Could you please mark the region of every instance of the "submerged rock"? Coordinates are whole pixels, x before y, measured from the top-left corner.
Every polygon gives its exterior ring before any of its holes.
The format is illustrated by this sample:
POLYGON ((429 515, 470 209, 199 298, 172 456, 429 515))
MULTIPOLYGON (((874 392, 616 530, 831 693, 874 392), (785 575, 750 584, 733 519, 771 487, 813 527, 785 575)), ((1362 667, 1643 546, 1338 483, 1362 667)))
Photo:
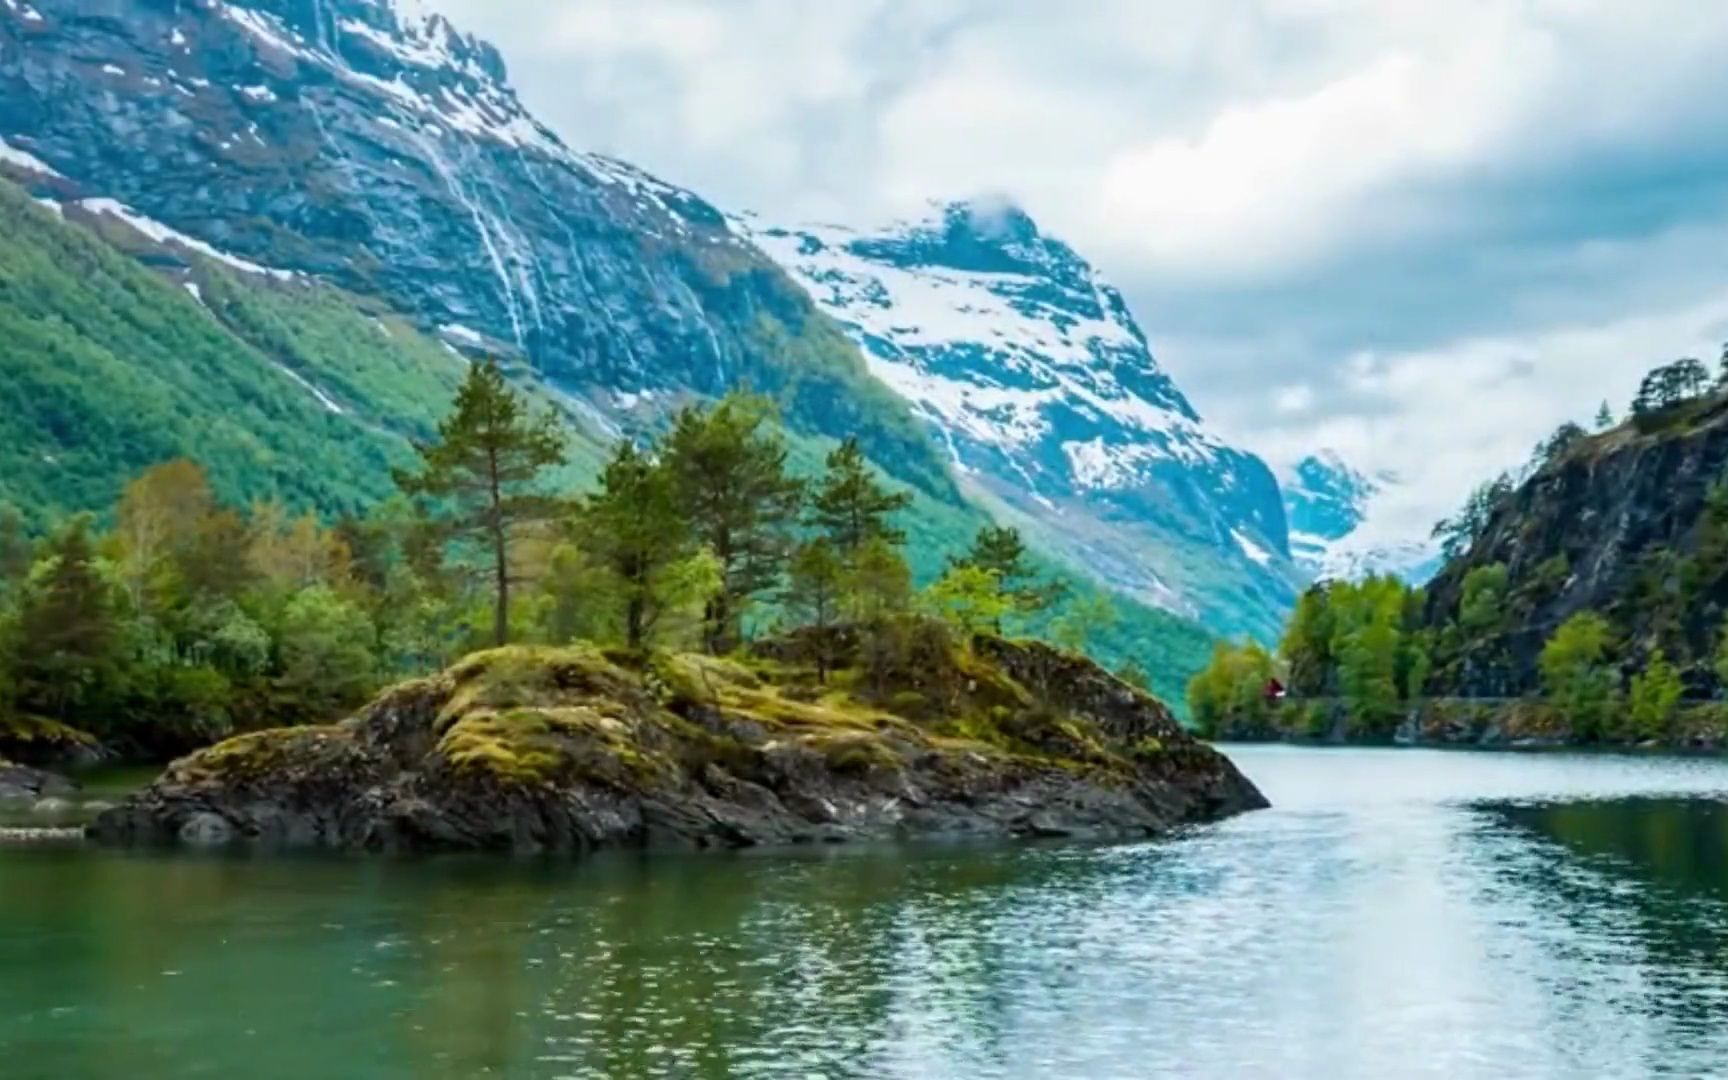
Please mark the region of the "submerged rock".
POLYGON ((1187 734, 1161 704, 1083 660, 1040 645, 983 639, 971 650, 937 642, 895 672, 844 670, 822 685, 792 649, 744 662, 698 656, 633 657, 588 647, 501 649, 477 654, 437 676, 397 686, 341 725, 249 734, 179 760, 153 785, 97 818, 91 835, 108 844, 252 845, 370 850, 486 850, 578 852, 607 847, 724 847, 920 836, 1144 836, 1265 806, 1267 801, 1223 756, 1187 734))
POLYGON ((76 791, 77 785, 63 776, 43 770, 10 763, 0 758, 0 803, 20 803, 36 805, 46 802, 54 802, 76 791))

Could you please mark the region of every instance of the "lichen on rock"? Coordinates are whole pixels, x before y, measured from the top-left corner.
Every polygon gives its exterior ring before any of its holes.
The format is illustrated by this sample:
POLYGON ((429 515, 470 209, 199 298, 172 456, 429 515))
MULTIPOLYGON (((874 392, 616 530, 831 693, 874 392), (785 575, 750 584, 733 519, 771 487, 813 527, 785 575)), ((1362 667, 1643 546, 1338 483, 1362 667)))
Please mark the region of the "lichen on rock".
POLYGON ((1161 704, 1082 659, 1045 646, 986 638, 962 647, 934 633, 908 670, 865 672, 855 649, 829 680, 819 680, 797 637, 766 642, 745 656, 633 655, 581 644, 563 648, 511 647, 474 654, 441 674, 396 686, 339 726, 259 731, 176 761, 154 785, 98 818, 91 835, 104 842, 283 845, 372 850, 498 850, 579 852, 605 847, 662 845, 717 847, 921 836, 1147 835, 1265 805, 1263 797, 1227 760, 1186 733, 1161 704))

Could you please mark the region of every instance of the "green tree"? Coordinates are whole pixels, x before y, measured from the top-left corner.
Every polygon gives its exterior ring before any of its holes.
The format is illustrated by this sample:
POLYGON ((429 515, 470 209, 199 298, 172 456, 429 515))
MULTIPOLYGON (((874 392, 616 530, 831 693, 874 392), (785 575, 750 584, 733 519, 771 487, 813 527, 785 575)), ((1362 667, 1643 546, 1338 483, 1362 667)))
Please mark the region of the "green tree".
POLYGON ((1066 650, 1077 653, 1085 653, 1097 635, 1107 630, 1117 622, 1118 616, 1116 609, 1107 596, 1101 593, 1093 592, 1074 597, 1059 616, 1050 623, 1049 632, 1052 641, 1066 650))
POLYGON ((905 613, 910 605, 913 591, 911 570, 902 553, 879 536, 866 542, 856 553, 845 575, 843 603, 848 616, 866 624, 876 623, 905 613))
POLYGON ((757 596, 777 585, 795 542, 792 533, 803 499, 804 484, 786 471, 786 443, 771 426, 772 410, 766 399, 732 393, 708 410, 691 407, 680 411, 664 441, 662 460, 670 476, 678 509, 690 523, 699 542, 709 550, 720 565, 720 584, 704 612, 706 647, 715 654, 726 652, 738 642, 746 609, 757 596))
POLYGON ((867 463, 856 439, 848 438, 826 457, 826 470, 810 499, 809 524, 825 535, 835 555, 848 560, 864 543, 876 538, 897 546, 905 543, 905 533, 892 524, 892 516, 908 507, 912 500, 910 493, 890 490, 878 481, 867 463))
POLYGON ((97 560, 89 532, 90 519, 79 515, 65 524, 46 544, 26 583, 17 616, 11 665, 20 706, 66 721, 80 708, 90 706, 113 690, 119 671, 120 636, 115 593, 97 560))
POLYGON ((422 461, 418 472, 396 471, 396 483, 407 495, 430 497, 447 512, 441 523, 445 536, 479 543, 485 550, 494 592, 494 644, 504 645, 509 639, 512 575, 510 549, 514 532, 525 524, 553 519, 562 511, 559 502, 537 490, 546 471, 565 462, 565 442, 552 413, 530 416, 522 398, 510 387, 496 361, 473 365, 456 396, 454 410, 439 424, 437 441, 415 445, 422 461))
POLYGON ((1643 671, 1633 676, 1628 697, 1629 718, 1634 737, 1641 739, 1661 739, 1667 735, 1677 706, 1683 692, 1683 686, 1677 669, 1659 648, 1650 657, 1643 671))
POLYGON ((702 575, 694 573, 690 562, 700 553, 690 525, 678 508, 672 475, 664 465, 626 439, 619 443, 601 475, 599 490, 584 503, 580 519, 586 546, 615 583, 614 593, 620 598, 624 639, 630 649, 641 649, 649 645, 665 613, 691 600, 689 590, 702 575))
POLYGON ((1004 593, 995 572, 975 565, 954 565, 926 590, 925 599, 932 612, 967 639, 997 626, 1010 607, 1010 600, 1004 593))
POLYGON ((1399 636, 1396 627, 1387 619, 1375 618, 1355 630, 1345 639, 1339 662, 1339 683, 1353 721, 1364 731, 1381 733, 1396 720, 1399 695, 1396 677, 1399 636))
POLYGON ((1272 709, 1264 691, 1276 672, 1271 655, 1256 642, 1246 639, 1240 646, 1222 640, 1216 641, 1210 663, 1190 680, 1186 691, 1191 716, 1199 731, 1208 738, 1259 735, 1266 729, 1272 709))
POLYGON ((1464 578, 1458 618, 1460 627, 1470 636, 1479 637, 1497 633, 1504 623, 1505 613, 1504 609, 1508 580, 1507 567, 1501 563, 1493 563, 1472 568, 1464 578))
POLYGON ((0 503, 0 599, 24 581, 33 559, 34 546, 22 513, 10 503, 0 503))
MULTIPOLYGON (((994 574, 1010 604, 1008 611, 1024 615, 1037 613, 1050 607, 1065 594, 1066 588, 1059 582, 1042 580, 1031 562, 1030 555, 1018 528, 990 525, 980 528, 970 549, 960 558, 951 560, 951 565, 976 567, 994 574)), ((999 633, 1002 629, 999 622, 993 628, 999 633)))
POLYGON ((1538 662, 1544 691, 1564 712, 1576 731, 1587 736, 1599 735, 1609 722, 1617 687, 1617 675, 1607 662, 1613 631, 1605 618, 1593 611, 1583 611, 1573 615, 1559 626, 1544 646, 1538 662))
POLYGON ((790 563, 785 603, 787 608, 807 626, 814 629, 819 682, 826 683, 831 660, 829 633, 841 610, 846 581, 846 567, 834 545, 826 536, 814 538, 799 546, 790 563))
POLYGON ((1728 615, 1725 615, 1717 635, 1717 642, 1713 653, 1712 664, 1712 669, 1718 681, 1718 685, 1721 690, 1728 691, 1728 615))
POLYGON ((277 685, 295 702, 319 714, 357 704, 376 687, 375 628, 363 609, 326 585, 318 584, 298 591, 283 608, 276 634, 281 672, 277 685))
POLYGON ((1603 400, 1595 414, 1594 425, 1597 431, 1605 431, 1613 427, 1615 423, 1614 415, 1607 400, 1603 400))
POLYGON ((1287 624, 1279 649, 1289 670, 1289 692, 1297 696, 1319 696, 1327 693, 1327 683, 1333 664, 1330 645, 1333 632, 1333 615, 1329 603, 1331 583, 1320 583, 1309 587, 1299 598, 1287 624))

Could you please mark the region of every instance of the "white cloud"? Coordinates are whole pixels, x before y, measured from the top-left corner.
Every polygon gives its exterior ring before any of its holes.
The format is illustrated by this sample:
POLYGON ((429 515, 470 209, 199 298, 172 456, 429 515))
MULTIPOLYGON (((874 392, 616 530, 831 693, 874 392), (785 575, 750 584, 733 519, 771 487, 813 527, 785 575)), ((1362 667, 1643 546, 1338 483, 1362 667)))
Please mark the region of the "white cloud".
POLYGON ((1728 250, 1728 96, 1721 93, 1728 6, 1685 0, 1232 0, 1091 0, 1082 6, 1018 0, 433 0, 502 48, 527 101, 575 145, 618 154, 727 206, 785 218, 873 218, 927 197, 1006 192, 1119 281, 1164 362, 1205 413, 1276 458, 1332 444, 1366 467, 1392 467, 1412 479, 1408 520, 1423 526, 1479 478, 1516 461, 1560 418, 1587 416, 1601 397, 1623 399, 1647 365, 1721 337, 1728 250))

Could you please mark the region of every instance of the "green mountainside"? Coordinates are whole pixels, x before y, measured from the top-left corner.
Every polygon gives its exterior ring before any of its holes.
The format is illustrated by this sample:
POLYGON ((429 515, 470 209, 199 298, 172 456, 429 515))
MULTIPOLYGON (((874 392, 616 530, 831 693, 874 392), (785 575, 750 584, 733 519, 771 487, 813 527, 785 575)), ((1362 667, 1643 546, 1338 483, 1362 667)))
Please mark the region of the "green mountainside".
MULTIPOLYGON (((0 250, 0 502, 13 504, 37 527, 76 510, 108 511, 129 479, 150 465, 185 456, 205 465, 217 498, 234 506, 277 499, 292 511, 314 510, 327 520, 362 512, 394 493, 390 470, 412 460, 412 441, 430 436, 470 360, 381 301, 345 292, 310 277, 253 274, 151 238, 111 217, 85 213, 78 203, 42 204, 0 179, 0 224, 9 240, 0 250)), ((1211 636, 1191 621, 1118 597, 1116 623, 1097 632, 1092 649, 1107 664, 1135 663, 1162 697, 1179 702, 1182 683, 1204 660, 1211 636)), ((915 456, 916 469, 882 468, 880 472, 911 487, 915 502, 903 516, 917 580, 930 581, 990 518, 982 509, 961 500, 915 456)), ((571 463, 559 483, 578 490, 590 484, 616 431, 593 417, 583 403, 549 387, 523 365, 510 365, 518 384, 569 420, 571 463)), ((797 399, 832 381, 800 379, 792 372, 779 395, 789 415, 793 471, 814 474, 836 442, 797 423, 815 404, 797 399)), ((832 415, 873 408, 868 394, 826 406, 832 415)), ((655 429, 665 412, 639 411, 641 429, 655 429)), ((1042 564, 1082 583, 1085 576, 1045 558, 1042 564)))

